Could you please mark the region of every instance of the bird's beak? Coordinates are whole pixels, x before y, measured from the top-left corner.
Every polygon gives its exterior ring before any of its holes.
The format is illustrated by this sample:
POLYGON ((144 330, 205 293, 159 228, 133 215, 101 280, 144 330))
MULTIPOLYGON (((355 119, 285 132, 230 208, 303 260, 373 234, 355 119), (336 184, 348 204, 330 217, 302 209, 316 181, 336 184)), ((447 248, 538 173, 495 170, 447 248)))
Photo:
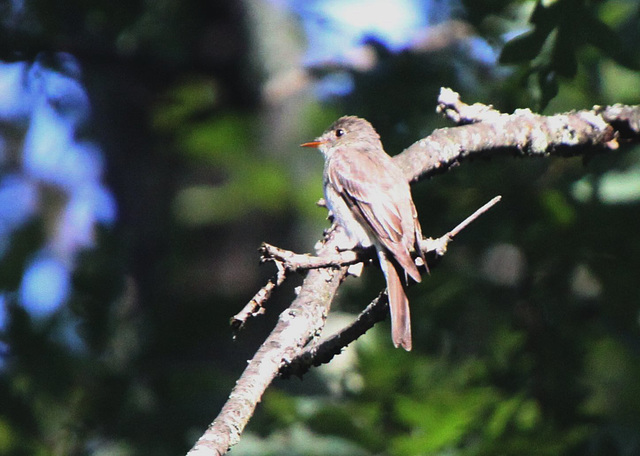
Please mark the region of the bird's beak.
POLYGON ((317 148, 321 145, 324 144, 324 141, 320 141, 316 140, 317 141, 313 141, 301 144, 300 146, 303 147, 310 147, 317 148))

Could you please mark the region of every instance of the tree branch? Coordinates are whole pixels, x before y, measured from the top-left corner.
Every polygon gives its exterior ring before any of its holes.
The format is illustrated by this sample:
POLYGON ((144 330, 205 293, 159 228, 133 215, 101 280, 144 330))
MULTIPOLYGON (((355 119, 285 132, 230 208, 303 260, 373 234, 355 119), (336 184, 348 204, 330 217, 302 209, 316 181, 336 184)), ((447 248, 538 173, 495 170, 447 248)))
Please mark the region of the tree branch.
POLYGON ((459 95, 447 89, 441 89, 438 110, 450 118, 463 123, 474 122, 463 126, 435 130, 431 135, 416 142, 394 158, 411 183, 446 171, 472 157, 490 157, 498 155, 507 155, 536 157, 581 155, 587 158, 597 153, 604 153, 617 149, 619 139, 631 142, 640 142, 640 106, 627 106, 617 105, 605 108, 597 106, 592 109, 547 116, 535 114, 528 109, 520 109, 509 115, 500 113, 492 108, 481 109, 477 103, 471 107, 459 101, 459 95))
MULTIPOLYGON (((470 106, 462 103, 456 93, 443 88, 439 100, 439 111, 462 126, 435 130, 431 135, 416 142, 394 158, 410 183, 446 171, 472 157, 488 157, 507 154, 519 156, 591 156, 597 153, 605 153, 617 149, 620 142, 640 142, 640 107, 618 105, 549 116, 536 115, 526 108, 508 116, 490 107, 478 104, 470 106)), ((320 332, 337 289, 347 272, 347 267, 331 267, 309 270, 297 297, 286 311, 282 313, 275 328, 250 362, 220 413, 188 454, 192 456, 221 455, 237 442, 263 393, 282 367, 303 353, 305 345, 320 332)), ((362 333, 364 327, 351 329, 355 324, 334 337, 330 350, 337 351, 362 333)), ((343 244, 330 233, 318 254, 318 258, 333 257, 343 244)), ((382 308, 379 314, 386 316, 386 308, 379 298, 368 307, 382 308)), ((380 318, 375 310, 361 314, 359 320, 380 318)), ((257 295, 254 299, 261 307, 265 299, 257 295)), ((313 362, 320 362, 321 358, 317 353, 313 362)))
POLYGON ((322 257, 305 254, 299 254, 264 243, 261 249, 263 256, 262 262, 272 260, 286 269, 294 271, 313 269, 328 267, 335 267, 346 266, 357 263, 369 258, 370 256, 361 254, 364 252, 354 250, 336 251, 322 257))
POLYGON ((241 329, 248 319, 265 313, 266 309, 264 305, 275 289, 283 283, 287 276, 287 274, 290 270, 283 266, 280 262, 276 262, 276 266, 278 270, 275 276, 270 279, 254 296, 244 308, 237 314, 231 318, 230 325, 234 331, 234 333, 241 329))

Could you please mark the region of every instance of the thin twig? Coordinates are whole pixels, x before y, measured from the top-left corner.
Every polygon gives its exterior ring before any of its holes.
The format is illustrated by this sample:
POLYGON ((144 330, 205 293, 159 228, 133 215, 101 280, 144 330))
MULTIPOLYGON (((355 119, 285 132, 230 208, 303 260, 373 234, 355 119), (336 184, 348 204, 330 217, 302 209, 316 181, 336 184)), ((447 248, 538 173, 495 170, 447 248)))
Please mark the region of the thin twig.
POLYGON ((435 252, 436 256, 441 257, 446 253, 449 242, 470 224, 496 204, 501 200, 501 196, 496 196, 489 201, 474 212, 450 231, 439 238, 435 239, 428 238, 424 239, 420 242, 420 247, 423 253, 427 254, 431 252, 435 252))
POLYGON ((262 261, 274 261, 283 265, 287 269, 293 271, 313 269, 328 267, 339 267, 357 263, 363 261, 362 255, 356 250, 336 251, 334 254, 323 257, 314 256, 309 254, 300 254, 265 243, 263 243, 260 250, 262 254, 262 261))
POLYGON ((280 377, 285 378, 292 376, 296 376, 301 378, 312 366, 318 366, 329 363, 335 356, 340 354, 344 348, 357 339, 374 326, 377 322, 382 321, 387 318, 388 312, 388 298, 385 292, 378 295, 357 317, 352 323, 324 340, 318 341, 313 341, 295 358, 290 363, 283 365, 280 371, 280 377))
POLYGON ((231 326, 234 331, 234 339, 236 336, 237 331, 241 329, 249 318, 264 314, 266 310, 264 304, 268 300, 275 289, 283 283, 287 276, 288 271, 280 262, 276 262, 277 272, 254 296, 241 311, 232 317, 230 323, 231 326))
POLYGON ((459 224, 452 230, 448 233, 451 238, 455 237, 461 231, 466 228, 469 224, 476 220, 479 216, 486 212, 501 200, 502 196, 498 195, 478 209, 472 214, 459 224))

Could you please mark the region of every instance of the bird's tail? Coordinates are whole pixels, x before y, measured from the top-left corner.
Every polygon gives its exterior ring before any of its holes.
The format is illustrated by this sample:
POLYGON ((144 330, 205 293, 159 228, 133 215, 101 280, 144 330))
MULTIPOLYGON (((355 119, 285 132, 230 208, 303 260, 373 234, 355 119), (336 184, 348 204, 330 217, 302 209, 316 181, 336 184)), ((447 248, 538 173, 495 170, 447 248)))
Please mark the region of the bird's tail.
POLYGON ((395 266, 383 250, 378 250, 379 262, 387 283, 387 289, 391 319, 392 340, 396 347, 401 346, 406 350, 410 351, 412 347, 412 343, 410 313, 409 302, 404 290, 402 283, 395 266))

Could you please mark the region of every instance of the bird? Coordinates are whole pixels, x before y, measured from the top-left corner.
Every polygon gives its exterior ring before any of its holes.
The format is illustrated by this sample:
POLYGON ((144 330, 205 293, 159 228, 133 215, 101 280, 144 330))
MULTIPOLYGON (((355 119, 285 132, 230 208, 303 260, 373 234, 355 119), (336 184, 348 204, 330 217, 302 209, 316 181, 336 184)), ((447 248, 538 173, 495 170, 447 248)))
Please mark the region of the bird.
POLYGON ((364 248, 375 247, 381 269, 386 281, 391 320, 392 338, 395 347, 401 346, 409 352, 412 348, 412 339, 409 303, 401 278, 407 283, 409 275, 415 282, 421 282, 421 274, 411 254, 417 254, 426 262, 418 244, 422 239, 422 233, 409 185, 401 170, 384 150, 379 134, 367 120, 354 116, 343 116, 337 120, 318 138, 300 146, 318 148, 324 157, 323 186, 325 200, 330 217, 343 228, 353 245, 364 248))

